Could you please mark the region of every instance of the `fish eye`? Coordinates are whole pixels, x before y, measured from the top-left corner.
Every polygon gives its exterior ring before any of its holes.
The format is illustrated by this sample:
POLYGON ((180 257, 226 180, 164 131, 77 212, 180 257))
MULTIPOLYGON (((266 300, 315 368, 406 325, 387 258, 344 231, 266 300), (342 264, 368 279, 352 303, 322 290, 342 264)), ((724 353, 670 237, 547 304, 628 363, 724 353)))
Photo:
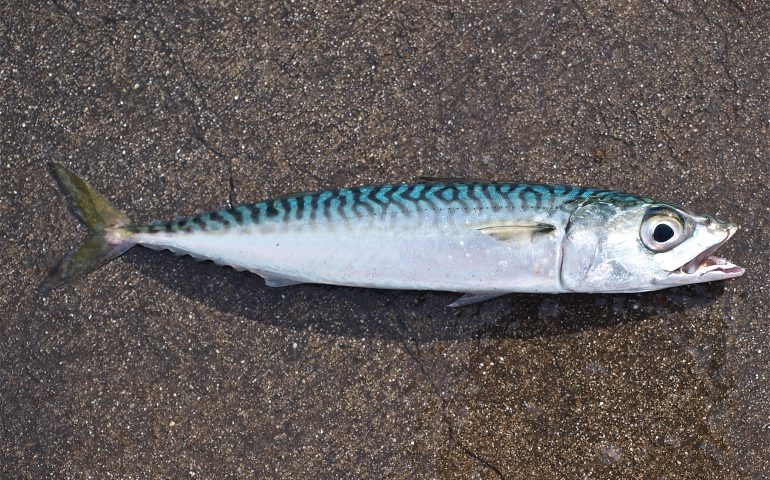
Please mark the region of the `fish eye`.
POLYGON ((659 243, 664 243, 674 237, 675 233, 674 229, 670 225, 666 223, 660 223, 655 226, 652 235, 652 239, 659 243))
POLYGON ((667 211, 656 211, 649 215, 643 220, 640 231, 640 237, 645 246, 651 250, 658 253, 668 251, 680 244, 685 238, 684 232, 685 228, 680 216, 674 211, 667 211))

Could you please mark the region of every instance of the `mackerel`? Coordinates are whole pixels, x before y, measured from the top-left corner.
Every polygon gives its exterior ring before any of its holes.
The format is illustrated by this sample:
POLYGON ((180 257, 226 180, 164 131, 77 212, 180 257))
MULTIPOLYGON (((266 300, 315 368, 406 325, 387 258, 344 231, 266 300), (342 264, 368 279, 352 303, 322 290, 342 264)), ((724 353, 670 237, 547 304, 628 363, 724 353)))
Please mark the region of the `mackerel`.
POLYGON ((741 276, 745 270, 712 254, 736 232, 736 225, 674 205, 616 191, 561 185, 504 182, 454 181, 384 184, 291 195, 164 222, 134 224, 74 172, 53 163, 52 171, 93 235, 77 250, 63 259, 44 283, 46 289, 66 284, 104 264, 136 245, 168 250, 259 274, 270 287, 315 283, 374 288, 451 291, 466 294, 450 306, 461 306, 513 292, 559 293, 574 292, 638 292, 741 276))

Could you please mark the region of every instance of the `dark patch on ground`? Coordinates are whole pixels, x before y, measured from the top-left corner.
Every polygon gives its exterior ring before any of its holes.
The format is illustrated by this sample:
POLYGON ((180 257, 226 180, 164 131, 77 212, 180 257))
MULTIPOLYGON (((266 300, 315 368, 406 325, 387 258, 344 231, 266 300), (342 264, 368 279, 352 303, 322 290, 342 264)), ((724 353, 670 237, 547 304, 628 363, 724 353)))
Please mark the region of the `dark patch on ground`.
POLYGON ((767 245, 770 221, 765 192, 770 181, 769 15, 766 2, 519 2, 506 6, 483 2, 455 5, 415 2, 219 3, 215 6, 56 0, 33 9, 14 1, 0 7, 0 187, 0 289, 0 474, 26 478, 57 477, 504 478, 759 478, 770 472, 770 374, 767 245), (77 170, 136 220, 165 219, 289 192, 430 176, 509 179, 595 185, 667 199, 735 221, 743 226, 724 252, 749 272, 734 282, 642 295, 600 296, 515 295, 459 310, 444 309, 454 295, 309 286, 269 289, 253 276, 138 248, 76 284, 41 297, 36 290, 47 268, 83 237, 44 167, 52 159, 77 170))

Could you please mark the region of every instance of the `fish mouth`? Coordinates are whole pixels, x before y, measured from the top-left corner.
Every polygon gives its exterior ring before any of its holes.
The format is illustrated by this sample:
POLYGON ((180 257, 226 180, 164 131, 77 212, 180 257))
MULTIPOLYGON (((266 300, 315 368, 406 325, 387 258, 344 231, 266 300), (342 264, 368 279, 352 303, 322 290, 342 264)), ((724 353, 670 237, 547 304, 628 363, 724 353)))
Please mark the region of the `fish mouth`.
POLYGON ((727 228, 727 235, 722 241, 707 249, 680 267, 676 272, 690 276, 708 277, 697 281, 710 281, 737 277, 745 274, 745 269, 713 254, 733 236, 738 229, 736 225, 730 224, 727 228))
POLYGON ((680 272, 691 275, 719 274, 725 278, 731 278, 743 275, 746 272, 744 268, 734 264, 723 258, 711 255, 709 255, 704 258, 698 257, 681 268, 680 272))

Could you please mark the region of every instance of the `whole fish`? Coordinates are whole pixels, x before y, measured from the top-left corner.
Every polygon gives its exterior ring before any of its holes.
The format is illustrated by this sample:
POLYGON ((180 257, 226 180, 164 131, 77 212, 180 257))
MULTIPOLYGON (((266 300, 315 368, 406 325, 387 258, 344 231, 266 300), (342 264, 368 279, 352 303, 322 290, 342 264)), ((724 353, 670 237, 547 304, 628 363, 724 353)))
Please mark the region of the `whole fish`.
POLYGON ((500 182, 458 181, 387 184, 292 195, 165 222, 140 225, 132 223, 79 176, 58 164, 51 167, 77 211, 93 233, 78 250, 64 258, 43 285, 48 288, 59 286, 93 270, 136 245, 171 251, 256 273, 271 287, 313 283, 375 288, 452 291, 466 294, 450 306, 466 305, 513 292, 563 293, 568 292, 640 292, 737 277, 744 273, 744 269, 712 254, 736 232, 738 226, 685 208, 643 197, 614 191, 570 186, 500 182))

